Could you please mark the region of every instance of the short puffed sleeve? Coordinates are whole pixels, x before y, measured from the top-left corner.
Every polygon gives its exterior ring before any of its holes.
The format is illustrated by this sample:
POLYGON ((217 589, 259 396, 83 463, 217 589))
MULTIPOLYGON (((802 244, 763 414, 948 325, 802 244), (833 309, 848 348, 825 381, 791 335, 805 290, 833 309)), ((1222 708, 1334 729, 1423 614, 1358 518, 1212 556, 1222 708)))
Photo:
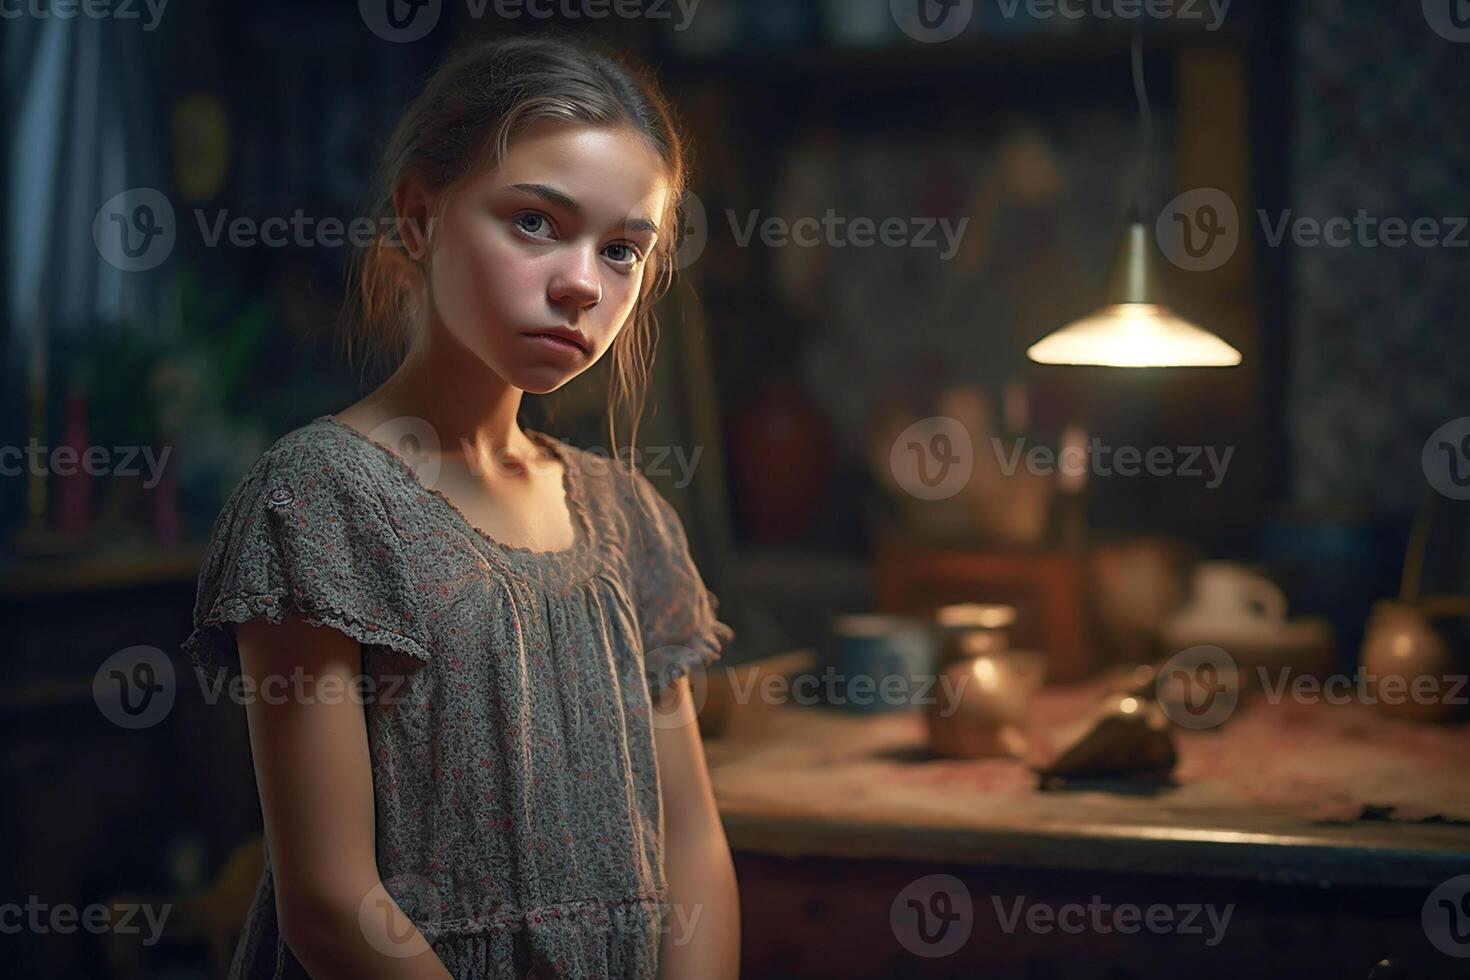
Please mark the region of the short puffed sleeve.
POLYGON ((199 579, 191 633, 181 648, 199 671, 238 673, 238 648, 231 626, 260 617, 277 624, 294 615, 314 625, 333 628, 360 642, 390 648, 422 660, 429 658, 422 614, 416 608, 411 565, 380 498, 353 467, 318 444, 277 444, 243 477, 216 520, 199 579))
POLYGON ((639 539, 633 550, 638 613, 645 658, 644 665, 651 693, 657 694, 695 666, 707 665, 720 657, 723 650, 735 636, 733 628, 718 619, 719 598, 705 584, 690 554, 685 528, 677 512, 640 472, 636 477, 635 522, 639 539))

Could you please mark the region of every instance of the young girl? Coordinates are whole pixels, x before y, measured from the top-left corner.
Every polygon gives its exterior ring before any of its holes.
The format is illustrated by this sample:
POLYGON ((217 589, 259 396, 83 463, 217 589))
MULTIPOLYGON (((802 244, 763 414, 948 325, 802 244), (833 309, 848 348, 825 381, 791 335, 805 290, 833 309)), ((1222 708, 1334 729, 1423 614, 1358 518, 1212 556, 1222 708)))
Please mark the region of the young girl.
POLYGON ((735 977, 739 927, 733 869, 712 797, 684 672, 716 657, 733 635, 692 563, 679 517, 636 469, 517 425, 521 394, 554 392, 612 351, 617 394, 626 399, 647 374, 653 305, 672 274, 676 204, 687 180, 685 156, 664 99, 641 75, 582 44, 545 36, 481 43, 448 60, 409 108, 386 149, 376 213, 389 229, 357 263, 360 322, 371 347, 403 352, 396 374, 361 402, 287 434, 247 474, 218 517, 185 650, 201 670, 240 671, 269 857, 233 964, 232 977, 735 977))

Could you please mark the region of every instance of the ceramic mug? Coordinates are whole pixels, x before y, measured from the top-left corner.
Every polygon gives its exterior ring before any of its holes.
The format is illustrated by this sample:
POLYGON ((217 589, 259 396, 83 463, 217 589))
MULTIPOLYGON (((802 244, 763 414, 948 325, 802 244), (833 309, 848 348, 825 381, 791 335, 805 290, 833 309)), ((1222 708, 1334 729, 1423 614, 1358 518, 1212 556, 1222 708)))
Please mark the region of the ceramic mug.
POLYGON ((849 614, 835 617, 831 625, 828 676, 820 687, 832 707, 866 713, 909 709, 919 705, 932 688, 936 655, 933 633, 924 621, 913 617, 878 614, 849 614))

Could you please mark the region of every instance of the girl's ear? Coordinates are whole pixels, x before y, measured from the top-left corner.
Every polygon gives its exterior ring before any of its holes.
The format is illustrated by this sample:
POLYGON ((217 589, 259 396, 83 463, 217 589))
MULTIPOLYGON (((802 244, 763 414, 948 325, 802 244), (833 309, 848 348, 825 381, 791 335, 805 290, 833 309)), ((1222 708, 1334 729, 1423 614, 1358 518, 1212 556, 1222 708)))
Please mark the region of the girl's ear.
POLYGON ((437 198, 416 174, 410 173, 403 176, 395 186, 393 195, 396 233, 406 252, 414 261, 422 261, 427 254, 430 238, 432 215, 437 198))

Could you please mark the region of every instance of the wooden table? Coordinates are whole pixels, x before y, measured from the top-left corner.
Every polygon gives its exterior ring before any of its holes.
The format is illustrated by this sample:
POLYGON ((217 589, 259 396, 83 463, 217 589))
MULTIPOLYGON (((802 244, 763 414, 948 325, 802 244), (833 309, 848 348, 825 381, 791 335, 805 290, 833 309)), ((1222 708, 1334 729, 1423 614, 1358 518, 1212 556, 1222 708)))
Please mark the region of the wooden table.
POLYGON ((1041 792, 1021 765, 1002 761, 956 762, 928 759, 922 717, 911 712, 864 717, 815 708, 780 708, 760 738, 706 742, 715 792, 741 876, 748 972, 753 976, 928 976, 980 969, 990 976, 1144 977, 1365 976, 1381 956, 1412 964, 1415 977, 1470 976, 1470 961, 1450 959, 1429 943, 1420 916, 1429 892, 1446 880, 1470 872, 1470 824, 1374 820, 1327 823, 1304 816, 1301 800, 1277 807, 1243 797, 1236 784, 1187 774, 1209 772, 1210 735, 1192 733, 1182 739, 1178 786, 1130 793, 1112 788, 1041 792), (1024 896, 1057 907, 1096 895, 1121 903, 1230 904, 1236 910, 1223 942, 1207 947, 1184 936, 1006 931, 1000 911, 1024 896), (953 955, 930 959, 905 950, 894 925, 895 900, 918 877, 946 873, 964 882, 973 899, 975 935, 953 955))

